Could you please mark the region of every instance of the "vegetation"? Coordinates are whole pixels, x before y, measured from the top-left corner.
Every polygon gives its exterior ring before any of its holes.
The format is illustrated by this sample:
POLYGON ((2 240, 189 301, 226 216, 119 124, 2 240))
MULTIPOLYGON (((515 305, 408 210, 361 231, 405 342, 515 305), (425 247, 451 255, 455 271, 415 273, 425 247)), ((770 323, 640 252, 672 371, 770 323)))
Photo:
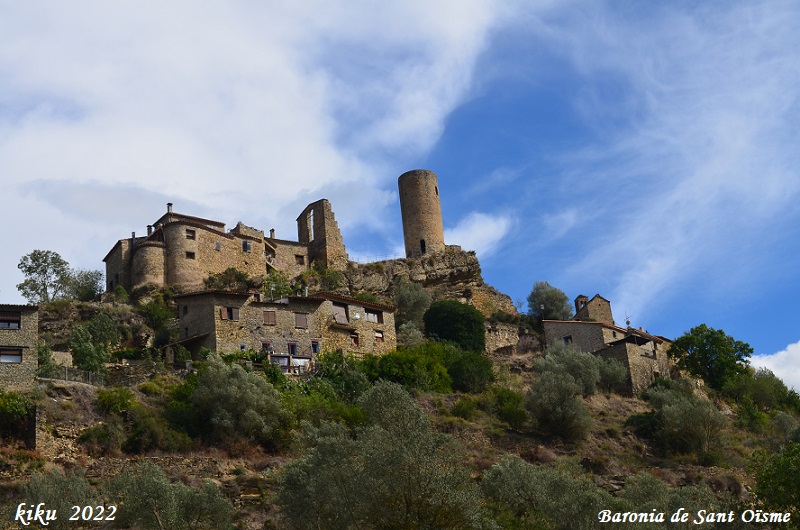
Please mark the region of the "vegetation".
POLYGON ((84 301, 91 301, 98 297, 103 289, 103 274, 98 270, 71 269, 68 263, 56 252, 48 250, 35 250, 21 258, 18 267, 26 279, 16 287, 29 303, 41 304, 60 299, 74 299, 84 301))
POLYGON ((778 452, 774 454, 763 452, 758 453, 755 458, 756 476, 756 494, 764 509, 772 511, 792 513, 792 521, 788 528, 800 528, 800 522, 795 520, 795 515, 800 508, 800 443, 789 443, 778 452))
POLYGON ((746 372, 753 349, 746 343, 736 340, 732 337, 727 335, 721 330, 717 330, 701 324, 677 339, 671 345, 668 354, 676 363, 679 368, 687 370, 690 374, 703 378, 710 387, 719 390, 729 381, 746 372))
POLYGON ((231 266, 221 273, 212 274, 208 277, 204 279, 204 284, 207 289, 215 290, 236 291, 244 292, 252 288, 260 287, 260 282, 251 278, 248 274, 231 266))
POLYGON ((452 342, 465 350, 482 354, 485 348, 484 316, 475 308, 456 301, 442 300, 433 303, 424 315, 425 333, 430 338, 452 342))
POLYGON ((573 309, 566 294, 562 291, 546 282, 540 281, 535 282, 531 292, 527 298, 528 306, 528 315, 533 319, 537 326, 538 331, 542 331, 542 320, 567 320, 572 318, 573 314, 573 309))

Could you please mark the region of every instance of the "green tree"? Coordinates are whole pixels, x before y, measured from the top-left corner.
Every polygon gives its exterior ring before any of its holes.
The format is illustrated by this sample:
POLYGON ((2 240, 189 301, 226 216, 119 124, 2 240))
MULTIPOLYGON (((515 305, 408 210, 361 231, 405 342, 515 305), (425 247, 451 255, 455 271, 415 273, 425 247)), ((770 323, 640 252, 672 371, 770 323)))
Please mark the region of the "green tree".
POLYGON ((781 513, 792 512, 792 519, 787 528, 800 528, 800 523, 795 516, 800 509, 800 443, 789 443, 776 453, 759 452, 755 457, 756 477, 756 496, 764 509, 781 513))
POLYGON ((272 299, 278 299, 291 294, 293 291, 289 277, 283 271, 272 270, 274 271, 270 271, 263 283, 262 289, 264 293, 272 299))
POLYGON ((68 273, 66 280, 66 288, 65 297, 82 301, 94 301, 103 291, 103 273, 98 270, 76 269, 71 269, 68 273))
POLYGON ((57 252, 46 250, 35 250, 21 258, 18 267, 25 277, 24 281, 17 285, 17 290, 31 303, 45 303, 63 297, 67 291, 69 279, 69 265, 57 252))
POLYGON ((679 368, 687 370, 690 374, 703 378, 710 387, 719 390, 729 381, 737 376, 746 372, 753 349, 749 344, 736 340, 722 331, 714 329, 703 324, 693 328, 671 344, 668 355, 674 359, 679 368))
POLYGON ((551 285, 548 282, 538 281, 534 283, 531 293, 527 296, 528 308, 528 315, 533 318, 541 332, 541 324, 542 320, 567 320, 572 318, 573 314, 573 309, 566 294, 561 290, 551 285))
POLYGON ((199 530, 203 529, 216 530, 225 530, 231 527, 233 508, 213 483, 205 481, 199 489, 177 483, 171 483, 161 468, 148 461, 140 461, 129 467, 111 481, 110 489, 115 499, 119 499, 120 508, 118 520, 124 524, 133 524, 144 530, 199 530))
POLYGON ((413 282, 403 276, 398 282, 395 288, 394 304, 397 308, 395 319, 396 326, 399 328, 405 324, 409 323, 421 330, 423 327, 423 316, 431 304, 431 297, 420 283, 413 282))
POLYGON ((568 373, 560 371, 545 371, 538 376, 526 397, 526 407, 539 426, 545 433, 557 436, 568 442, 578 441, 586 437, 592 425, 591 417, 587 408, 580 396, 583 387, 568 373))
POLYGON ((395 384, 382 382, 366 393, 360 401, 370 424, 352 435, 343 425, 327 423, 318 429, 306 425, 306 443, 309 447, 301 458, 286 465, 280 478, 276 501, 289 528, 363 529, 452 528, 480 528, 483 523, 477 488, 463 467, 451 439, 432 428, 425 414, 403 388, 395 384))
POLYGON ((88 329, 88 325, 76 325, 72 332, 69 341, 69 346, 72 352, 72 360, 76 367, 97 373, 105 373, 105 363, 109 361, 110 357, 110 353, 106 345, 96 343, 88 329))
POLYGON ((602 362, 600 358, 589 353, 583 352, 575 345, 554 344, 547 347, 544 356, 534 360, 534 369, 541 373, 548 372, 569 374, 581 386, 581 393, 586 396, 593 394, 600 379, 600 366, 602 362))
POLYGON ((485 340, 484 317, 476 308, 456 301, 442 300, 433 303, 425 313, 423 318, 425 326, 425 334, 429 337, 452 342, 464 350, 481 353, 485 350, 485 340))
POLYGON ((207 436, 211 441, 223 444, 236 439, 243 439, 259 443, 270 448, 279 446, 286 442, 289 417, 281 402, 281 397, 277 390, 261 376, 247 372, 239 364, 227 365, 215 354, 209 358, 207 367, 199 374, 196 387, 190 399, 195 408, 199 425, 205 426, 207 436))

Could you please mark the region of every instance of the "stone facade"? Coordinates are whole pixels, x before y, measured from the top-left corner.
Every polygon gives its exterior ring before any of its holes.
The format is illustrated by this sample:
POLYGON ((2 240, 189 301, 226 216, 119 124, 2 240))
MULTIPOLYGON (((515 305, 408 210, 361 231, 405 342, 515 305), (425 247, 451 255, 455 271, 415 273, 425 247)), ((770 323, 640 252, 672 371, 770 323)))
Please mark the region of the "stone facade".
POLYGON ((309 269, 316 260, 328 267, 344 271, 348 261, 346 250, 329 202, 323 199, 308 206, 298 220, 298 242, 276 239, 273 230, 267 237, 262 230, 239 223, 232 229, 226 232, 224 223, 173 212, 171 203, 167 205, 167 212, 147 228, 147 235, 139 238, 133 232, 131 238, 118 241, 103 260, 106 264, 107 290, 111 292, 120 284, 128 291, 144 285, 169 286, 179 285, 191 290, 203 288, 203 280, 212 274, 218 274, 232 267, 253 277, 263 277, 272 270, 282 271, 293 277, 309 269))
POLYGON ((38 307, 29 305, 14 305, 0 304, 0 387, 4 390, 29 390, 34 386, 38 361, 36 348, 38 343, 38 307))
POLYGON ((611 309, 610 302, 597 293, 590 301, 585 295, 580 295, 575 299, 576 314, 573 320, 591 321, 600 322, 611 326, 615 325, 611 309))
POLYGON ((360 357, 369 353, 380 355, 396 348, 394 320, 394 307, 370 303, 331 293, 319 293, 306 297, 287 297, 272 301, 260 293, 244 293, 217 291, 199 291, 175 296, 178 312, 179 343, 195 354, 203 347, 222 353, 251 350, 267 352, 277 357, 288 356, 311 359, 315 354, 339 349, 360 357))
POLYGON ((623 328, 614 325, 609 301, 597 295, 591 301, 581 294, 575 301, 577 312, 575 320, 566 321, 548 320, 543 321, 545 344, 573 344, 582 350, 606 358, 618 359, 629 371, 628 390, 635 395, 645 390, 656 377, 670 377, 670 364, 667 353, 670 343, 668 339, 650 334, 641 329, 623 328), (588 318, 593 321, 582 320, 588 318))
POLYGON ((445 251, 442 217, 437 175, 433 172, 426 170, 414 170, 405 173, 399 177, 398 182, 405 245, 406 257, 417 257, 427 254, 445 251))

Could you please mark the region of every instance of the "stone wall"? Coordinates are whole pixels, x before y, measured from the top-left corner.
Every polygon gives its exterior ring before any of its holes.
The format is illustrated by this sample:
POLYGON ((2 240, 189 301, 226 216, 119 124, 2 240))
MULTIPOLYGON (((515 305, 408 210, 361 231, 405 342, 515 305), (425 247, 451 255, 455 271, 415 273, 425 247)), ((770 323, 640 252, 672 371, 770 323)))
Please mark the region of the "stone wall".
POLYGON ((669 377, 670 372, 669 365, 663 346, 650 341, 641 346, 631 342, 619 342, 596 353, 604 358, 613 358, 625 365, 629 372, 628 389, 633 395, 640 395, 658 377, 669 377))
POLYGON ((425 170, 414 170, 405 173, 398 178, 399 193, 405 245, 406 257, 418 257, 428 254, 434 254, 445 250, 441 207, 439 194, 438 179, 434 172, 425 170))
POLYGON ((38 310, 37 306, 15 305, 8 305, 2 304, 0 308, 0 316, 3 322, 15 322, 18 314, 18 329, 12 325, 0 328, 0 350, 10 355, 16 356, 17 352, 21 352, 21 362, 0 363, 0 387, 4 390, 17 390, 22 391, 29 390, 34 386, 38 361, 36 348, 38 343, 38 310))
POLYGON ((307 206, 297 219, 298 231, 298 241, 308 245, 308 254, 311 261, 320 261, 331 269, 342 271, 346 269, 349 261, 343 240, 330 203, 327 199, 322 199, 307 206))
POLYGON ((494 323, 485 322, 485 335, 486 341, 485 352, 492 354, 511 354, 518 353, 519 347, 519 332, 517 324, 504 323, 500 322, 494 323))
POLYGON ((295 277, 309 269, 310 260, 307 245, 302 243, 275 239, 268 239, 267 256, 268 254, 267 262, 270 268, 276 270, 284 272, 291 278, 295 277))
POLYGON ((595 322, 559 321, 555 321, 545 320, 543 323, 546 345, 559 344, 564 344, 564 337, 571 337, 572 344, 576 345, 581 351, 592 352, 599 350, 605 347, 608 341, 605 335, 607 331, 601 323, 595 322))
POLYGON ((585 296, 579 296, 576 300, 576 311, 575 320, 582 320, 600 322, 611 326, 615 325, 611 309, 610 302, 598 295, 587 301, 585 296))

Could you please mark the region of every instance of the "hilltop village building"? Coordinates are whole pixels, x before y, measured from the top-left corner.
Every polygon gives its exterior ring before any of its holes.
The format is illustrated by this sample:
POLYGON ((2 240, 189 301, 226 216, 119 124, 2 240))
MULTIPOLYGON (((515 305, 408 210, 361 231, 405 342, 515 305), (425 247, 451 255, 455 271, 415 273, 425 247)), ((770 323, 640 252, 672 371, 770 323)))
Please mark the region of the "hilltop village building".
MULTIPOLYGON (((317 264, 343 272, 348 266, 348 255, 329 201, 322 199, 307 206, 297 219, 297 242, 276 238, 273 229, 266 236, 264 231, 240 223, 226 232, 225 223, 175 212, 169 202, 166 213, 148 226, 146 235, 119 240, 105 256, 107 291, 112 292, 120 286, 129 292, 144 286, 180 286, 181 293, 173 298, 178 305, 179 343, 194 353, 205 347, 223 353, 238 350, 262 351, 286 366, 309 362, 317 352, 341 349, 357 356, 385 353, 395 348, 394 308, 333 293, 320 293, 269 300, 261 293, 210 291, 204 288, 204 279, 233 267, 257 279, 277 270, 293 278, 317 264)), ((446 251, 437 177, 432 171, 415 170, 402 174, 398 180, 407 258, 414 258, 446 251)))
POLYGON ((567 345, 573 344, 582 350, 599 356, 618 360, 627 368, 629 375, 628 390, 635 395, 644 391, 657 377, 670 377, 670 364, 666 353, 671 342, 664 337, 652 335, 640 329, 618 327, 614 322, 610 302, 598 294, 591 299, 581 294, 575 299, 576 315, 573 320, 543 320, 546 345, 561 343, 567 345))
POLYGON ((270 301, 263 293, 250 293, 219 291, 200 291, 176 295, 174 299, 178 305, 180 338, 178 342, 195 355, 202 347, 224 353, 249 350, 263 353, 271 362, 281 365, 286 372, 302 371, 319 352, 341 350, 360 357, 368 353, 380 355, 394 349, 396 345, 393 307, 359 300, 338 294, 323 292, 308 296, 292 296, 270 301))
POLYGON ((36 348, 38 341, 38 307, 31 305, 16 305, 0 304, 0 388, 4 390, 28 390, 34 385, 38 361, 36 348))

